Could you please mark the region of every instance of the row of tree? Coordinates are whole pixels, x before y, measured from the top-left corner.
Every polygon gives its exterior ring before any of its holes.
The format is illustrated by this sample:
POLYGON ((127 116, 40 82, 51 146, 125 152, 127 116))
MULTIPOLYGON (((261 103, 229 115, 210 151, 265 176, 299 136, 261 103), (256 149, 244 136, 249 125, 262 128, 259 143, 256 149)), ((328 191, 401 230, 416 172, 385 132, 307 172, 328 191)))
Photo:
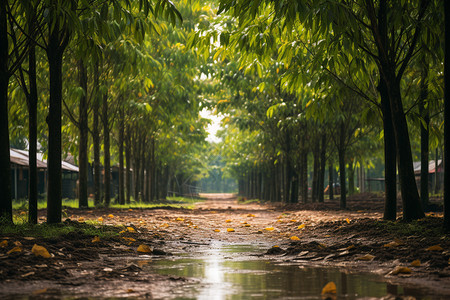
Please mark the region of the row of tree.
POLYGON ((61 158, 69 153, 75 157, 79 167, 79 207, 88 207, 88 164, 93 161, 95 203, 109 206, 111 199, 111 164, 117 164, 119 171, 118 203, 123 204, 131 199, 147 201, 164 198, 173 178, 181 182, 196 181, 204 162, 200 156, 205 146, 207 120, 198 116, 202 105, 202 85, 198 75, 199 64, 196 55, 185 47, 186 36, 193 30, 201 15, 208 12, 208 7, 186 1, 178 1, 177 7, 168 0, 148 1, 82 1, 37 0, 33 1, 2 1, 0 9, 1 95, 0 187, 2 191, 0 213, 3 222, 12 222, 11 189, 11 177, 9 155, 10 139, 26 139, 29 146, 30 167, 29 218, 30 223, 37 223, 37 181, 36 154, 38 143, 46 153, 48 165, 47 223, 61 222, 61 158))
MULTIPOLYGON (((211 55, 214 61, 221 64, 221 68, 213 73, 222 80, 223 89, 234 97, 218 102, 218 109, 228 117, 224 122, 229 122, 228 133, 237 132, 225 147, 231 168, 248 192, 270 199, 296 202, 299 194, 306 202, 308 189, 307 182, 308 153, 312 152, 314 171, 312 189, 313 199, 323 200, 323 186, 326 162, 333 168, 334 156, 337 156, 341 187, 346 187, 346 164, 351 174, 355 164, 367 165, 379 145, 378 139, 383 138, 385 166, 385 219, 396 219, 397 175, 400 186, 404 220, 423 218, 423 207, 428 201, 428 162, 430 140, 434 148, 444 144, 446 162, 448 150, 445 126, 449 123, 444 110, 446 81, 449 47, 445 47, 443 27, 449 19, 447 2, 426 0, 416 1, 326 1, 320 0, 300 1, 242 1, 220 0, 218 15, 213 18, 209 29, 191 35, 189 43, 205 56, 211 55), (422 169, 421 200, 418 192, 413 169, 413 156, 411 135, 420 136, 422 169), (260 182, 271 182, 267 189, 260 182)), ((445 226, 450 227, 449 196, 447 191, 445 198, 445 226)), ((341 208, 346 208, 346 189, 341 188, 341 208)), ((448 188, 449 172, 445 176, 444 188, 448 188)))

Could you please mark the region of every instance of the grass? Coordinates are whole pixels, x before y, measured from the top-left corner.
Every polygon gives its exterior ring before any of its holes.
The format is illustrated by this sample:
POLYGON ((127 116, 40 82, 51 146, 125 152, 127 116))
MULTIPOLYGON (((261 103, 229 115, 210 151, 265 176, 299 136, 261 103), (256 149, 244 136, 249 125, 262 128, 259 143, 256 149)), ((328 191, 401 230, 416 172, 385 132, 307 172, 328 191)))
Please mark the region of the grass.
POLYGON ((48 238, 53 238, 68 235, 75 233, 90 236, 98 236, 101 238, 107 238, 117 236, 119 235, 119 231, 123 229, 122 227, 99 225, 87 222, 85 223, 74 223, 48 224, 45 223, 36 225, 25 223, 17 223, 14 225, 0 225, 0 236, 20 236, 25 237, 48 238))
POLYGON ((248 199, 244 197, 239 196, 237 199, 237 202, 240 204, 245 204, 258 203, 262 202, 258 199, 248 199))
MULTIPOLYGON (((161 200, 157 202, 148 203, 136 201, 132 199, 130 204, 121 205, 117 204, 112 201, 110 205, 111 208, 121 208, 125 209, 132 208, 147 208, 166 207, 168 206, 178 208, 182 207, 185 208, 192 209, 195 203, 202 201, 201 199, 181 197, 167 197, 167 200, 161 200)), ((13 210, 26 212, 28 209, 28 201, 24 199, 13 201, 13 210)), ((78 199, 62 199, 62 207, 73 208, 78 208, 78 199)), ((43 209, 47 208, 47 203, 45 199, 38 201, 38 209, 43 209)), ((94 203, 94 199, 89 198, 88 203, 89 207, 95 207, 94 203)))

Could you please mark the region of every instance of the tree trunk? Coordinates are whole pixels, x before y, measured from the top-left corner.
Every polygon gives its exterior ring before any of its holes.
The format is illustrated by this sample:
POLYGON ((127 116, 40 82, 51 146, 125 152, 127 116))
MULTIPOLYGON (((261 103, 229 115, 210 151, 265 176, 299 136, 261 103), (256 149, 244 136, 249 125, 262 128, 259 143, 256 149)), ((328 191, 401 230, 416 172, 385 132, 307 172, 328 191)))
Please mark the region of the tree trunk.
POLYGON ((341 120, 340 128, 339 145, 338 150, 339 164, 340 186, 340 208, 342 209, 346 209, 346 185, 345 164, 345 148, 344 144, 345 136, 345 125, 341 120))
POLYGON ((49 66, 50 88, 49 113, 47 117, 48 128, 48 159, 47 163, 48 169, 47 215, 47 221, 49 224, 61 222, 62 202, 62 177, 61 160, 62 156, 61 139, 61 124, 62 102, 62 61, 63 53, 69 40, 69 34, 65 28, 61 28, 59 21, 55 21, 51 20, 49 25, 49 36, 47 54, 49 66))
POLYGON ((388 80, 393 77, 387 77, 387 82, 392 118, 393 121, 397 152, 397 159, 403 210, 403 219, 409 221, 419 219, 424 217, 423 209, 422 209, 415 179, 413 167, 413 163, 408 129, 406 119, 403 108, 400 91, 400 83, 396 80, 388 80), (388 81, 392 85, 389 87, 388 81))
POLYGON ((349 184, 348 193, 349 195, 353 195, 355 191, 354 192, 355 180, 355 169, 353 165, 353 160, 352 158, 349 162, 348 169, 349 173, 348 176, 348 186, 349 184))
POLYGON ((104 150, 104 203, 107 208, 110 204, 110 190, 111 184, 110 177, 111 179, 110 156, 110 141, 108 113, 108 96, 107 91, 103 96, 102 114, 103 128, 104 150))
POLYGON ((11 174, 10 167, 10 151, 9 136, 8 113, 8 86, 10 75, 8 71, 8 44, 7 21, 6 11, 7 1, 1 1, 0 6, 0 87, 0 187, 2 194, 0 202, 0 223, 13 223, 12 214, 11 174))
MULTIPOLYGON (((37 105, 38 98, 37 89, 36 59, 36 54, 35 52, 36 48, 34 43, 31 43, 29 49, 29 68, 28 73, 30 89, 27 99, 29 118, 29 211, 28 222, 31 224, 37 224, 38 220, 38 192, 37 185, 38 181, 37 166, 37 105)), ((32 28, 28 31, 31 32, 32 28)))
POLYGON ((93 119, 92 132, 94 155, 94 201, 95 207, 99 205, 101 201, 101 174, 100 151, 100 145, 99 118, 100 102, 99 81, 99 77, 98 62, 96 62, 94 66, 94 85, 95 93, 94 91, 93 112, 93 119))
POLYGON ((383 218, 386 220, 395 220, 397 215, 397 203, 396 170, 396 160, 395 137, 393 128, 391 111, 388 97, 386 84, 383 80, 379 80, 378 91, 380 92, 384 134, 384 147, 385 179, 385 194, 384 213, 383 218))
POLYGON ((124 125, 125 127, 124 120, 124 107, 121 105, 119 108, 119 141, 118 139, 119 147, 119 190, 118 199, 119 204, 124 205, 125 203, 125 194, 124 173, 124 125))
POLYGON ((81 58, 78 62, 79 82, 80 86, 83 90, 83 94, 80 98, 79 115, 79 187, 79 208, 88 208, 88 133, 88 114, 87 91, 87 73, 84 62, 81 58))
MULTIPOLYGON (((444 153, 443 157, 444 161, 444 228, 446 231, 450 231, 450 162, 450 139, 450 40, 446 38, 445 41, 444 75, 444 153)), ((446 37, 450 36, 450 1, 444 1, 445 23, 445 35, 446 37)))
POLYGON ((302 201, 303 203, 307 203, 308 199, 308 152, 306 148, 302 148, 301 158, 301 162, 300 164, 302 169, 301 174, 302 172, 301 189, 301 193, 302 201))
POLYGON ((313 157, 313 170, 312 191, 312 202, 316 202, 318 199, 318 190, 319 186, 318 182, 319 178, 319 174, 320 162, 319 163, 320 155, 320 140, 316 139, 314 146, 313 157))
POLYGON ((132 185, 131 182, 132 175, 131 172, 131 166, 132 162, 131 157, 131 146, 132 148, 131 141, 131 135, 129 126, 127 126, 126 135, 126 145, 125 149, 126 163, 126 203, 130 205, 132 191, 131 190, 132 185))
POLYGON ((430 119, 429 110, 426 106, 426 102, 428 95, 428 67, 427 63, 423 60, 422 80, 420 84, 420 88, 421 90, 420 94, 419 113, 423 119, 420 126, 421 132, 421 170, 420 193, 421 201, 423 209, 427 209, 429 202, 429 125, 430 119))
POLYGON ((322 142, 320 156, 320 168, 318 184, 318 201, 320 202, 324 202, 324 184, 325 178, 326 158, 326 134, 322 134, 322 142))
POLYGON ((334 183, 333 174, 334 170, 332 162, 330 158, 329 167, 329 198, 330 200, 334 200, 334 183))

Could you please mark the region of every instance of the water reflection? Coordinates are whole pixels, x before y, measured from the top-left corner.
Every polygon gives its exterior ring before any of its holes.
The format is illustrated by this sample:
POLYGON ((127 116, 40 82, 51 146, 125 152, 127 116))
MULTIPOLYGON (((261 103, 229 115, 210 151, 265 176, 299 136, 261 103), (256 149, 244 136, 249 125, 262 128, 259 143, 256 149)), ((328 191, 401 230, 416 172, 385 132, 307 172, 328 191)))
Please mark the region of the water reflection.
POLYGON ((395 295, 411 295, 419 299, 440 299, 432 297, 424 297, 423 291, 410 291, 394 285, 389 285, 378 276, 370 274, 348 274, 334 268, 311 268, 260 260, 242 260, 241 251, 251 251, 249 247, 235 246, 215 246, 201 253, 201 257, 191 258, 181 258, 173 260, 162 260, 152 263, 152 269, 161 274, 198 278, 200 280, 198 284, 182 287, 180 291, 173 291, 178 295, 184 295, 176 299, 215 299, 219 300, 226 299, 322 299, 321 292, 322 288, 327 282, 332 281, 336 283, 338 292, 337 299, 358 299, 370 297, 383 297, 388 294, 395 295))

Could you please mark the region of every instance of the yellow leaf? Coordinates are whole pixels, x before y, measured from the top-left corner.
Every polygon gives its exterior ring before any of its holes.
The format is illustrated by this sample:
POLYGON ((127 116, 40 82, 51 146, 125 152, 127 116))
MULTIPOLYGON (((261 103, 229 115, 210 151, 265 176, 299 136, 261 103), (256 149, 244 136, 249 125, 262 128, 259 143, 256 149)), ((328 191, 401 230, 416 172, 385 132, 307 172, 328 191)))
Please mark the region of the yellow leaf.
POLYGON ((51 256, 45 247, 34 244, 34 246, 32 248, 32 253, 36 256, 40 256, 46 258, 50 258, 51 256))
POLYGON ((400 245, 400 243, 396 241, 391 241, 393 242, 388 243, 382 246, 388 248, 392 247, 396 247, 400 245))
POLYGON ((165 228, 169 227, 169 224, 165 223, 164 222, 161 226, 160 224, 160 227, 164 227, 165 228))
POLYGON ((152 252, 151 248, 147 245, 143 244, 141 244, 137 249, 138 252, 144 253, 148 253, 152 252))
POLYGON ((37 295, 42 294, 47 292, 48 288, 43 288, 45 289, 41 289, 33 291, 33 295, 37 295))
POLYGON ((26 215, 26 212, 24 211, 22 211, 21 210, 20 215, 26 215))
POLYGON ((136 232, 134 228, 132 227, 127 227, 128 232, 136 232))
POLYGON ((282 223, 284 221, 280 219, 279 219, 275 222, 282 223))
POLYGON ((413 263, 412 261, 410 265, 414 267, 420 267, 421 265, 421 264, 420 260, 416 259, 418 260, 414 260, 413 263))
POLYGON ((197 225, 193 225, 192 227, 193 229, 197 229, 199 227, 197 225))
POLYGON ((273 248, 279 248, 279 246, 278 245, 274 245, 274 246, 271 247, 273 248))
POLYGON ((296 236, 293 236, 289 238, 292 239, 290 240, 297 241, 301 239, 296 236))
POLYGON ((97 236, 95 236, 92 240, 91 242, 93 243, 100 242, 100 238, 97 236))
POLYGON ((274 227, 268 227, 264 229, 268 231, 273 231, 274 229, 274 227))
POLYGON ((350 221, 347 217, 345 220, 349 225, 350 221))
POLYGON ((99 222, 103 222, 104 221, 103 217, 99 217, 98 220, 99 222))
POLYGON ((22 250, 22 248, 18 246, 17 246, 13 248, 7 252, 8 255, 15 252, 21 252, 22 250))
POLYGON ((429 251, 443 251, 443 248, 438 244, 439 245, 434 245, 427 248, 426 250, 429 251))
POLYGON ((220 232, 220 230, 219 229, 215 229, 214 232, 220 232))
POLYGON ((127 293, 132 293, 135 291, 132 289, 127 289, 127 293))
POLYGON ((134 238, 126 237, 121 237, 125 240, 131 242, 135 242, 136 240, 134 238))
POLYGON ((109 213, 108 218, 114 218, 114 215, 110 214, 109 213))
POLYGON ((375 257, 375 256, 368 254, 361 256, 357 258, 356 259, 356 260, 369 261, 373 260, 375 257))
POLYGON ((392 275, 403 274, 410 274, 412 272, 410 268, 407 267, 397 266, 395 269, 390 272, 392 275))
POLYGON ((23 247, 22 243, 19 241, 15 241, 14 244, 15 246, 19 247, 23 247))
POLYGON ((180 217, 176 218, 176 221, 184 221, 184 219, 180 217))
POLYGON ((244 227, 251 227, 251 225, 249 224, 244 224, 244 227))
POLYGON ((337 292, 336 284, 333 282, 329 282, 323 287, 322 292, 322 294, 336 294, 337 292))
POLYGON ((127 231, 123 230, 118 233, 121 234, 122 234, 126 232, 127 231))
POLYGON ((255 217, 255 215, 253 214, 248 214, 247 217, 255 217))
POLYGON ((298 228, 299 230, 305 228, 305 224, 302 224, 298 226, 298 228))
POLYGON ((296 223, 294 222, 299 222, 297 220, 293 219, 292 219, 289 221, 296 223))
POLYGON ((79 217, 78 220, 78 222, 84 222, 85 220, 85 218, 83 217, 79 217))
POLYGON ((229 223, 231 223, 231 221, 232 220, 228 219, 224 222, 229 223))
POLYGON ((4 241, 0 242, 0 247, 3 248, 7 247, 8 245, 8 241, 6 240, 2 240, 4 241))
POLYGON ((234 232, 236 231, 232 228, 227 228, 227 232, 234 232))
POLYGON ((130 212, 134 210, 130 208, 128 211, 130 211, 130 212))

